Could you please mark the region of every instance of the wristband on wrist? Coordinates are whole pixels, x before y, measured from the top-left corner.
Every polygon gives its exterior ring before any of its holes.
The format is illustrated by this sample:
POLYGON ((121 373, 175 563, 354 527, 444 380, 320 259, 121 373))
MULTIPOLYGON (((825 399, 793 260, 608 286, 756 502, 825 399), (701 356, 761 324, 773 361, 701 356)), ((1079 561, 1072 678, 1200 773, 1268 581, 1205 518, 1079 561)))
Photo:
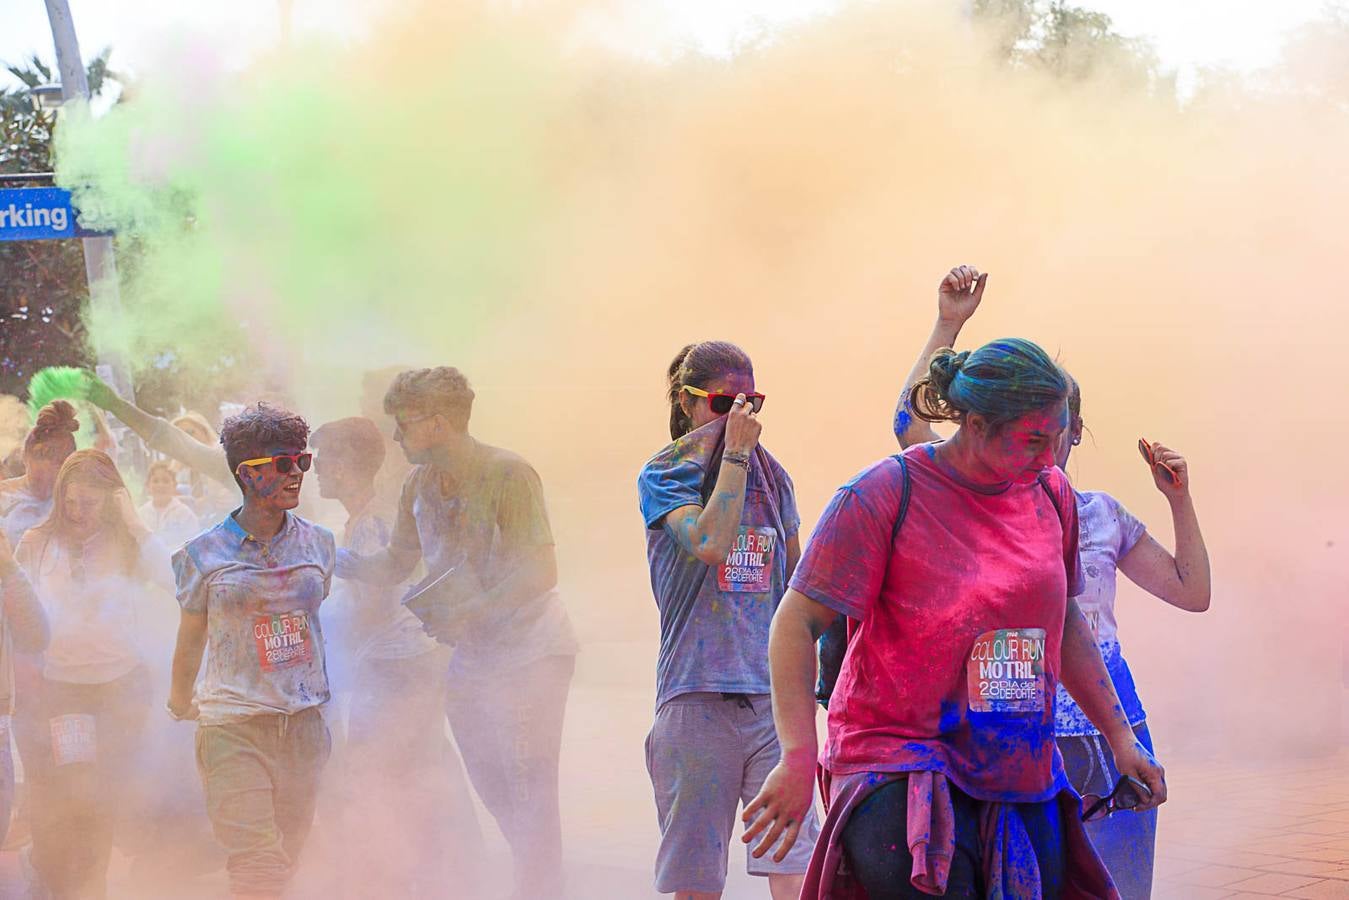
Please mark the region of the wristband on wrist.
POLYGON ((187 716, 177 714, 170 703, 166 701, 165 708, 171 718, 175 721, 182 721, 186 720, 187 716))
POLYGON ((750 467, 749 455, 746 454, 728 452, 723 454, 723 462, 728 462, 741 468, 748 472, 750 467))

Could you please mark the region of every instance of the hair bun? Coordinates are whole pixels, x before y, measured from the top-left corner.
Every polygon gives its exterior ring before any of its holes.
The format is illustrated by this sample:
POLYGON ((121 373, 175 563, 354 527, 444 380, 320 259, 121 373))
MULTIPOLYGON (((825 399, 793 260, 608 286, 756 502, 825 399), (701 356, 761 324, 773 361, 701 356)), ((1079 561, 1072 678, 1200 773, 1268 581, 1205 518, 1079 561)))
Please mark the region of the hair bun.
POLYGON ((79 424, 74 406, 66 400, 55 400, 45 406, 40 410, 33 430, 38 433, 41 441, 64 434, 73 434, 79 430, 79 424))
POLYGON ((949 398, 951 385, 954 380, 970 357, 970 351, 957 352, 950 348, 943 348, 935 353, 932 357, 929 364, 929 377, 932 385, 942 398, 949 398))

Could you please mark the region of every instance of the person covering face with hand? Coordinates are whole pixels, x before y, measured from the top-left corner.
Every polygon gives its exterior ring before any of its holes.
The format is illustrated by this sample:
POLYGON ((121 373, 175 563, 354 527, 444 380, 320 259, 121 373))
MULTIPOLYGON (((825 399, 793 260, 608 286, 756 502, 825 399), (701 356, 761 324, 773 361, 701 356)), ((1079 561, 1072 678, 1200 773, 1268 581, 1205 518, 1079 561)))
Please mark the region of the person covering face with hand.
MULTIPOLYGON (((646 743, 647 766, 652 781, 662 836, 655 867, 656 890, 698 900, 719 897, 724 886, 732 825, 737 808, 759 790, 781 754, 772 716, 767 652, 770 624, 800 554, 798 515, 792 481, 777 460, 760 444, 764 395, 756 391, 753 368, 745 351, 727 342, 709 341, 683 347, 667 370, 671 442, 646 463, 638 478, 639 503, 645 524, 651 582, 661 621, 655 720, 646 743)), ((800 818, 802 840, 794 851, 781 859, 747 858, 748 872, 766 877, 773 898, 797 898, 816 831, 816 818, 810 809, 800 818)))

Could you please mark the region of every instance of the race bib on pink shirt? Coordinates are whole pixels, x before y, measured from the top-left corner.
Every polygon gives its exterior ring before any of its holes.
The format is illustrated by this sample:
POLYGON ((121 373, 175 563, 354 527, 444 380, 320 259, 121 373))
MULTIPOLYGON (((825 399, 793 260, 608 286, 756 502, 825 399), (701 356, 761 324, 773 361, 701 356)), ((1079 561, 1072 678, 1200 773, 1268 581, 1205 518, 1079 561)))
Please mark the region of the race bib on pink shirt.
POLYGON ((967 665, 968 705, 971 712, 1016 713, 1040 713, 1046 709, 1046 681, 1044 671, 1046 632, 1040 628, 1002 629, 983 633, 972 645, 967 665))
POLYGON ((303 609, 284 614, 259 616, 255 619, 254 634, 260 666, 265 673, 286 669, 309 662, 313 658, 312 635, 308 620, 308 615, 303 609))
POLYGON ((773 554, 775 549, 776 533, 773 528, 765 526, 741 526, 734 544, 725 561, 718 569, 718 587, 725 592, 768 592, 771 587, 773 554))

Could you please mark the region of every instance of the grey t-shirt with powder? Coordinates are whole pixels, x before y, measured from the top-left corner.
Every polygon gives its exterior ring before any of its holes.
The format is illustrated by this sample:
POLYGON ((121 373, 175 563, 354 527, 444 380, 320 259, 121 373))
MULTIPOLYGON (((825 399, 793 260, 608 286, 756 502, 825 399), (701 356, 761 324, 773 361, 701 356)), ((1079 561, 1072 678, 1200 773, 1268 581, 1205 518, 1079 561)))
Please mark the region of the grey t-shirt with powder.
POLYGON ((681 547, 664 522, 669 512, 684 506, 703 506, 709 481, 715 478, 720 467, 725 419, 719 419, 674 441, 646 463, 638 478, 639 504, 645 524, 651 585, 660 614, 661 644, 657 666, 657 706, 685 692, 769 693, 768 636, 772 618, 786 590, 788 577, 787 542, 799 532, 800 521, 791 480, 781 465, 760 445, 752 454, 741 521, 733 544, 724 562, 710 567, 681 547))
POLYGON ((172 557, 179 603, 188 612, 206 614, 208 636, 206 670, 196 695, 203 725, 220 724, 262 714, 292 714, 328 701, 329 693, 319 608, 329 591, 336 560, 335 539, 329 530, 289 513, 279 534, 266 541, 250 536, 234 518, 238 511, 190 541, 172 557))

